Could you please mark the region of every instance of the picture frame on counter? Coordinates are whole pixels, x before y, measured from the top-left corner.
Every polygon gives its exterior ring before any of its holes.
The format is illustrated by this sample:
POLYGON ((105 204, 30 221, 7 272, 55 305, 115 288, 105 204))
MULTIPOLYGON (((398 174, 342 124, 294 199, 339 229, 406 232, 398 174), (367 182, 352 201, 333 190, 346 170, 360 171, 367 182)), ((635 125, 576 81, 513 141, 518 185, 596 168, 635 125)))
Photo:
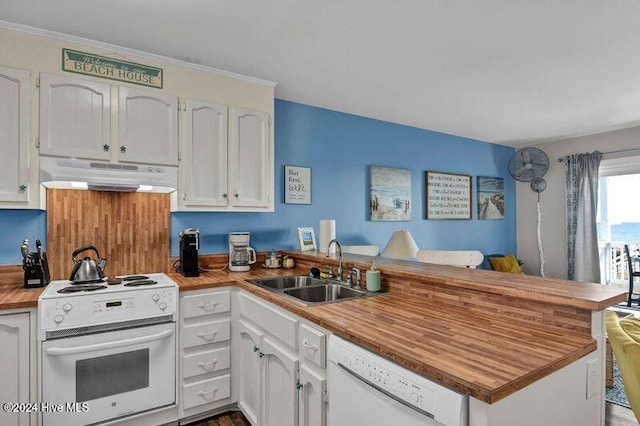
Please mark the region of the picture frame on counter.
POLYGON ((311 227, 298 227, 297 230, 299 247, 301 252, 316 251, 317 247, 314 229, 311 227))
POLYGON ((284 165, 284 202, 287 204, 311 204, 311 168, 307 167, 284 165))
POLYGON ((451 219, 468 220, 472 218, 472 177, 469 175, 456 174, 443 172, 425 171, 426 205, 426 219, 451 219))

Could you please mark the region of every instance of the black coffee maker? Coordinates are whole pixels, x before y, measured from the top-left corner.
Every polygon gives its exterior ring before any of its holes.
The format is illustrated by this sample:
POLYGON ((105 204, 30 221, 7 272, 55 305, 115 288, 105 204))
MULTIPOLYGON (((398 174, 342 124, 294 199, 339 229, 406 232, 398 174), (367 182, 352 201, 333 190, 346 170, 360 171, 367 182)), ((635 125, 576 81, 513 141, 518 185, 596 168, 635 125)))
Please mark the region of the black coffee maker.
POLYGON ((199 240, 199 230, 194 228, 189 228, 184 230, 180 234, 180 271, 183 276, 188 277, 195 277, 199 276, 198 258, 199 240))

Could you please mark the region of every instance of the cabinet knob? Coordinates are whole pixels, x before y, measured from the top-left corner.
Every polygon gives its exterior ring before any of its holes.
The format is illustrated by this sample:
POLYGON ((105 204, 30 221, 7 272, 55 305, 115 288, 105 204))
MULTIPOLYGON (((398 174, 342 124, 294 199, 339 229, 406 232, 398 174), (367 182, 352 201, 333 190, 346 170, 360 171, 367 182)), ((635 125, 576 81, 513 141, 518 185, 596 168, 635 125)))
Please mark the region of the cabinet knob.
POLYGON ((234 193, 234 196, 236 199, 239 198, 239 193, 234 193))
POLYGON ((110 150, 110 146, 108 144, 104 144, 103 146, 103 150, 104 152, 108 152, 110 150))
POLYGON ((296 389, 299 390, 303 388, 303 385, 298 381, 296 384, 296 389))
POLYGON ((222 194, 223 198, 226 198, 224 199, 228 198, 228 194, 227 193, 224 193, 222 194))
POLYGON ((263 358, 265 355, 263 352, 259 352, 259 358, 263 358))
POLYGON ((120 152, 122 153, 126 153, 126 148, 127 150, 126 146, 120 146, 120 152))
POLYGON ((258 347, 254 345, 253 350, 253 352, 258 352, 259 350, 259 348, 258 347))
POLYGON ((19 191, 21 192, 25 192, 27 188, 27 185, 23 184, 22 183, 19 187, 19 191))

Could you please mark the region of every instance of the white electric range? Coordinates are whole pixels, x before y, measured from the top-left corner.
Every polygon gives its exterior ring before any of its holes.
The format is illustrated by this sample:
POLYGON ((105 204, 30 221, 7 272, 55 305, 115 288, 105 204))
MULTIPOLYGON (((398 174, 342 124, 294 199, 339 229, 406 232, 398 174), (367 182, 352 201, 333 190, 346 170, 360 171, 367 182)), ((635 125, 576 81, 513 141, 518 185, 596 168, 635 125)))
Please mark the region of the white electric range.
POLYGON ((77 284, 66 281, 52 281, 38 299, 39 328, 38 333, 40 357, 40 396, 42 403, 42 425, 83 425, 123 419, 176 406, 176 331, 178 287, 164 272, 144 275, 124 277, 121 283, 111 285, 107 281, 77 284))

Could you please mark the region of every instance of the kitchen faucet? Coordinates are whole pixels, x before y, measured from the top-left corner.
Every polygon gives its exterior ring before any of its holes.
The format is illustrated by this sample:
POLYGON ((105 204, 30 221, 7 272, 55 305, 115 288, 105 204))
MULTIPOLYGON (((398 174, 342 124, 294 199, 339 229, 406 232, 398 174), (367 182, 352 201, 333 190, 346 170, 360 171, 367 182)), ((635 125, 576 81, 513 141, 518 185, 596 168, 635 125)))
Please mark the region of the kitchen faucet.
POLYGON ((360 287, 361 283, 361 272, 358 268, 354 267, 349 271, 348 270, 347 279, 347 283, 350 287, 353 283, 353 286, 357 288, 360 287), (352 281, 352 275, 355 275, 355 282, 352 281))
POLYGON ((327 248, 326 257, 329 257, 331 246, 334 242, 336 246, 338 251, 339 259, 339 263, 337 271, 337 280, 342 281, 343 268, 342 263, 343 265, 343 259, 342 248, 340 243, 337 239, 333 239, 328 243, 327 248))

